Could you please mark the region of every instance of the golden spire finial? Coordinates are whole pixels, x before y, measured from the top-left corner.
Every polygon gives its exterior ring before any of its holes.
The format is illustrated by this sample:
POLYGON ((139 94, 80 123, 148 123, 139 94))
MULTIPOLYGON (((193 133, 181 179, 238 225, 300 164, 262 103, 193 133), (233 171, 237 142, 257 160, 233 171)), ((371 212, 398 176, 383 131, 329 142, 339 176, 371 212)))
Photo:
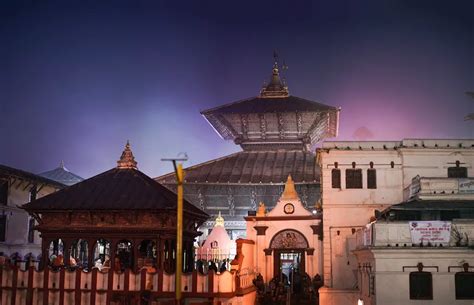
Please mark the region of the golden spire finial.
MULTIPOLYGON (((272 73, 269 84, 265 84, 263 88, 261 89, 260 94, 260 98, 284 98, 289 96, 288 88, 285 83, 280 77, 280 73, 278 55, 276 51, 274 51, 274 62, 272 70, 272 73)), ((287 69, 286 64, 283 64, 282 70, 287 69)))
POLYGON ((266 216, 266 208, 264 203, 262 202, 260 202, 259 205, 256 215, 257 216, 266 216))
POLYGON ((281 197, 281 199, 298 199, 298 195, 295 189, 295 185, 293 180, 292 179, 291 174, 289 174, 287 179, 283 193, 281 197))
POLYGON ((215 221, 215 225, 213 226, 217 227, 215 226, 220 226, 224 227, 224 219, 221 215, 221 214, 220 210, 218 216, 215 221))
POLYGON ((124 151, 123 151, 119 161, 117 161, 117 168, 122 169, 137 169, 137 163, 134 158, 133 154, 131 150, 129 141, 127 140, 124 151))

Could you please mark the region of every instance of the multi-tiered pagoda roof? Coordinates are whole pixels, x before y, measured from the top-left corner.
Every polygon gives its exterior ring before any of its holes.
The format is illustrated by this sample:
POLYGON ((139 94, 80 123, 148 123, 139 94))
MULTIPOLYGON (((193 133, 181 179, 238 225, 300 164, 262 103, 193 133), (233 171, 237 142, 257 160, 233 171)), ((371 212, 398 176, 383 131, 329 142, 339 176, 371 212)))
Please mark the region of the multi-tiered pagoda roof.
MULTIPOLYGON (((339 108, 291 95, 281 76, 278 62, 276 57, 269 83, 264 85, 258 96, 245 99, 206 110, 200 112, 221 137, 226 140, 231 140, 242 147, 243 151, 196 165, 185 169, 185 198, 215 217, 220 212, 226 217, 226 228, 243 228, 244 224, 243 218, 249 210, 255 210, 258 202, 262 201, 271 208, 281 195, 287 177, 291 173, 304 204, 309 208, 315 205, 319 197, 319 187, 320 171, 316 164, 312 148, 323 139, 337 136, 338 128, 339 108)), ((171 173, 157 178, 159 182, 174 190, 175 175, 171 173)), ((213 223, 208 223, 210 229, 213 223)))

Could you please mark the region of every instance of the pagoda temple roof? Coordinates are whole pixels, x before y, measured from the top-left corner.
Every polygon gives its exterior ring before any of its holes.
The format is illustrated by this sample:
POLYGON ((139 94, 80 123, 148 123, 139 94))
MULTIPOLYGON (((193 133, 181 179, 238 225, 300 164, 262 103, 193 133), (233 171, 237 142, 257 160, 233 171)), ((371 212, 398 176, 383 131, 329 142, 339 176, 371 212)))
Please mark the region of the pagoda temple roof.
POLYGON ((41 176, 61 183, 69 186, 82 181, 84 180, 83 178, 71 172, 65 167, 63 162, 62 161, 58 167, 52 170, 44 172, 39 174, 41 176))
POLYGON ((338 111, 338 107, 329 106, 321 103, 290 95, 285 97, 253 97, 241 100, 206 110, 205 110, 200 113, 206 117, 211 114, 238 113, 236 114, 257 113, 294 112, 299 111, 299 112, 328 111, 338 111))
MULTIPOLYGON (((48 195, 26 204, 22 206, 27 210, 35 211, 42 210, 176 210, 177 195, 138 170, 129 168, 126 169, 114 168, 105 172, 52 194, 48 195)), ((185 200, 184 203, 184 211, 199 215, 208 218, 207 214, 201 210, 185 200)))
MULTIPOLYGON (((290 173, 296 183, 315 183, 319 184, 320 178, 320 170, 316 162, 314 153, 308 151, 296 150, 279 150, 275 151, 244 151, 236 153, 193 166, 185 169, 185 183, 223 183, 254 184, 284 184, 290 173)), ((161 183, 166 184, 174 183, 174 172, 155 178, 155 180, 161 183)))
MULTIPOLYGON (((30 212, 60 210, 151 210, 176 210, 177 202, 177 195, 168 189, 137 169, 137 163, 130 148, 128 141, 119 161, 117 161, 117 167, 85 180, 55 193, 43 197, 22 206, 30 212)), ((183 206, 184 212, 193 214, 206 219, 210 216, 184 199, 183 206)))
POLYGON ((336 137, 338 132, 340 108, 327 105, 314 101, 290 95, 285 80, 280 77, 278 58, 274 53, 274 63, 269 84, 264 86, 258 96, 245 99, 201 111, 201 113, 218 134, 225 140, 232 140, 245 150, 292 149, 310 150, 315 144, 327 138, 336 137))
POLYGON ((40 175, 33 174, 33 173, 18 169, 3 165, 0 164, 0 177, 2 176, 11 177, 24 180, 27 180, 33 183, 50 185, 57 188, 64 188, 66 185, 57 181, 44 177, 40 175))

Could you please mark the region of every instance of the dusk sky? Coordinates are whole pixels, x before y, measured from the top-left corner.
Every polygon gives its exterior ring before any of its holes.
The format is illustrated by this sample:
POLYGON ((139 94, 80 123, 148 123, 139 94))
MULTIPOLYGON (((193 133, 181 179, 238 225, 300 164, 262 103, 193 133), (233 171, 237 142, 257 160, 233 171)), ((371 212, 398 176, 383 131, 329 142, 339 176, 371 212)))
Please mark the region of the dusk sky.
POLYGON ((186 151, 189 157, 186 167, 239 151, 239 147, 220 138, 200 114, 201 110, 257 95, 264 81, 270 77, 274 48, 289 67, 285 74, 291 95, 342 108, 338 140, 352 140, 357 129, 365 127, 373 140, 399 140, 403 138, 474 138, 474 121, 464 121, 464 117, 474 111, 474 100, 464 93, 474 90, 474 1, 380 1, 182 1, 47 1, 0 1, 0 130, 1 136, 0 163, 36 173, 56 168, 62 159, 72 172, 87 178, 115 166, 128 138, 140 170, 153 177, 172 171, 171 165, 159 160, 186 151))

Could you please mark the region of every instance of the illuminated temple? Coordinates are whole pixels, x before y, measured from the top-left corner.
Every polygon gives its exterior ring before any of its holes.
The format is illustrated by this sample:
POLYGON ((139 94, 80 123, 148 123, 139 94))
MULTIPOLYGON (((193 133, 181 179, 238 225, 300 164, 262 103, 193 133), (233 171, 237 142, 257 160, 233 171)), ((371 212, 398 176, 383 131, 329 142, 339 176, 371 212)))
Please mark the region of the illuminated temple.
MULTIPOLYGON (((284 81, 280 76, 279 66, 276 56, 269 83, 263 86, 258 96, 245 99, 200 112, 223 140, 231 140, 243 150, 239 152, 202 163, 185 169, 185 198, 210 215, 215 219, 220 212, 225 219, 225 227, 231 234, 232 240, 245 235, 245 222, 242 218, 248 215, 248 211, 256 211, 259 202, 263 202, 272 208, 282 193, 288 174, 292 175, 304 206, 308 209, 313 209, 320 197, 320 170, 316 163, 315 155, 311 148, 323 139, 337 136, 339 113, 339 109, 313 101, 291 95, 284 81)), ((173 172, 155 179, 160 183, 175 191, 175 177, 173 172)), ((207 221, 201 229, 206 236, 213 227, 213 221, 207 221)))

